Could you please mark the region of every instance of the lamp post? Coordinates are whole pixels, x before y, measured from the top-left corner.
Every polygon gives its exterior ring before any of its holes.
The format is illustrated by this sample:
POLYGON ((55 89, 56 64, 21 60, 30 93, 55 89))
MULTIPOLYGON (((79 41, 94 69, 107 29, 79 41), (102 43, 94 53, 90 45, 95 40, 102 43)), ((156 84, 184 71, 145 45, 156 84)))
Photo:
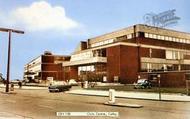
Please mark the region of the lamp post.
POLYGON ((157 77, 158 77, 158 81, 159 93, 159 100, 161 100, 161 95, 160 82, 160 74, 158 74, 157 77))
POLYGON ((7 75, 6 79, 7 77, 6 82, 6 92, 9 92, 9 86, 10 72, 10 67, 11 53, 11 36, 12 32, 15 33, 24 34, 24 31, 12 29, 4 28, 0 28, 0 31, 4 32, 8 32, 9 36, 8 41, 8 54, 7 69, 7 75))

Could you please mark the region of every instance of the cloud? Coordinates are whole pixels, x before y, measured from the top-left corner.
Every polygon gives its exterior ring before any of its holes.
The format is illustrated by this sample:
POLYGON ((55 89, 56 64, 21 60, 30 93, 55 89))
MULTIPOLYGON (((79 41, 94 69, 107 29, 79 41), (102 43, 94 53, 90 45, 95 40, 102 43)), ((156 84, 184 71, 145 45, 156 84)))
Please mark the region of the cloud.
POLYGON ((9 20, 7 22, 5 19, 5 21, 14 26, 18 25, 23 27, 28 30, 33 31, 50 30, 50 29, 59 30, 68 30, 76 28, 77 28, 81 25, 79 23, 68 17, 66 15, 64 7, 58 6, 53 6, 47 2, 45 1, 38 1, 40 2, 35 2, 30 5, 31 6, 16 8, 16 10, 12 11, 7 19, 9 20))

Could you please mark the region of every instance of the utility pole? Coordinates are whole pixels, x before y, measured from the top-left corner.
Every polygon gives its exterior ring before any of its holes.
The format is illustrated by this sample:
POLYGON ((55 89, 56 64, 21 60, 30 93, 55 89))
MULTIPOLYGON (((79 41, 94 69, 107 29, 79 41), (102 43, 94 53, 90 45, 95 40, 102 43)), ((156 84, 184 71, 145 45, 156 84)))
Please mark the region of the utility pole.
POLYGON ((6 87, 6 92, 9 92, 9 87, 10 73, 10 68, 11 54, 11 36, 12 32, 15 33, 24 34, 24 31, 17 30, 13 29, 4 28, 0 28, 0 31, 4 32, 8 32, 9 36, 8 41, 8 55, 7 68, 7 72, 6 87))
POLYGON ((160 74, 157 75, 158 81, 159 93, 159 101, 161 101, 161 87, 160 82, 161 84, 160 79, 160 74))

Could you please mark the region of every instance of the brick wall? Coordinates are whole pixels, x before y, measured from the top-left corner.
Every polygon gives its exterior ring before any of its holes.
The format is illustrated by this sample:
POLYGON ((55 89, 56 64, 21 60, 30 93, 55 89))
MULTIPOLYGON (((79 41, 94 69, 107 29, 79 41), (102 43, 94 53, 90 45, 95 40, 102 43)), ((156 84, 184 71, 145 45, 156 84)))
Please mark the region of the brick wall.
POLYGON ((138 49, 137 47, 123 46, 113 46, 115 47, 111 47, 107 48, 107 70, 108 80, 109 82, 113 82, 114 76, 119 76, 119 79, 121 83, 133 83, 137 76, 138 68, 138 49))
POLYGON ((113 46, 115 47, 110 47, 106 49, 107 59, 107 70, 108 82, 113 82, 114 80, 114 76, 119 76, 120 74, 120 46, 113 46))

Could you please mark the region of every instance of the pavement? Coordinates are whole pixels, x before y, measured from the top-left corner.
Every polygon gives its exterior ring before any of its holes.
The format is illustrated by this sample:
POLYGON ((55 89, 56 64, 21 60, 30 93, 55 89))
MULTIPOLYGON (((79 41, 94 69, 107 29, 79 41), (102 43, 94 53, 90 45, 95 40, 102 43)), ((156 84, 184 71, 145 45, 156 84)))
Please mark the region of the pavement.
MULTIPOLYGON (((115 91, 115 97, 118 98, 125 98, 134 99, 151 100, 159 100, 159 94, 157 93, 141 92, 124 91, 115 91)), ((109 96, 109 91, 95 90, 79 89, 74 89, 76 90, 71 90, 66 92, 66 93, 73 94, 81 95, 98 96, 107 96, 105 97, 109 96)), ((169 101, 186 102, 190 102, 190 96, 177 94, 168 94, 162 93, 161 96, 161 100, 164 101, 169 101)))
MULTIPOLYGON (((142 92, 125 91, 115 91, 115 97, 118 98, 123 98, 134 99, 151 100, 159 100, 159 95, 158 93, 142 92)), ((91 90, 83 89, 75 86, 71 88, 71 90, 66 92, 66 93, 71 94, 82 95, 97 96, 101 96, 108 97, 109 95, 109 91, 95 90, 91 90)), ((164 101, 169 101, 186 102, 190 102, 190 96, 178 94, 162 93, 161 96, 161 100, 164 101)), ((27 90, 47 90, 48 88, 49 87, 27 86, 22 86, 22 88, 20 89, 27 90)), ((0 84, 0 88, 5 88, 5 86, 4 84, 0 84)), ((15 89, 19 89, 19 86, 14 86, 15 89)))
MULTIPOLYGON (((44 87, 38 86, 40 87, 36 86, 22 86, 21 90, 22 89, 29 90, 41 90, 48 89, 48 87, 44 87)), ((6 86, 4 84, 0 84, 0 88, 5 88, 6 86)), ((19 86, 17 85, 14 86, 15 89, 19 89, 19 86)))

